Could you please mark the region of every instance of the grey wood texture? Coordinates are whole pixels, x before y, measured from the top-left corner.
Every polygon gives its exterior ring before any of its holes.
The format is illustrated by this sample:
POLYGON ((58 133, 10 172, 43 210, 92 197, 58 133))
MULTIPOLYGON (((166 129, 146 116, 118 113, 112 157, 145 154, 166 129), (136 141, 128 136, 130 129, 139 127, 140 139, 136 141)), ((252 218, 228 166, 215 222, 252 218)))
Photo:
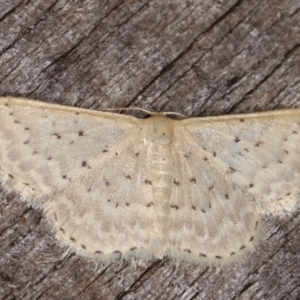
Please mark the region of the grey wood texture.
MULTIPOLYGON (((117 107, 140 107, 154 111, 175 111, 190 116, 204 116, 243 113, 294 107, 300 108, 300 0, 237 0, 219 1, 175 0, 171 1, 153 0, 110 0, 106 1, 90 0, 0 0, 0 95, 20 96, 68 105, 97 109, 117 107)), ((61 248, 47 226, 41 212, 28 207, 13 193, 8 193, 2 186, 0 197, 0 299, 192 299, 300 299, 300 210, 285 218, 269 218, 267 235, 261 246, 244 265, 224 270, 217 267, 202 268, 189 265, 175 265, 166 258, 138 264, 130 261, 103 265, 97 265, 61 248)))

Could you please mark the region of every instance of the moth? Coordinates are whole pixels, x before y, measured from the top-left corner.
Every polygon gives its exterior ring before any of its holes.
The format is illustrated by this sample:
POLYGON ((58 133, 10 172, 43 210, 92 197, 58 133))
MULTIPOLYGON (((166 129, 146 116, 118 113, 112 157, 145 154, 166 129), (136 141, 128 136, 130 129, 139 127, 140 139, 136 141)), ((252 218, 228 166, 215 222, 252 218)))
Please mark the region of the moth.
POLYGON ((294 109, 248 114, 174 120, 169 118, 163 113, 152 113, 148 119, 140 119, 130 116, 45 103, 27 99, 7 97, 0 99, 0 181, 5 188, 19 193, 22 200, 41 209, 61 245, 69 247, 80 255, 103 262, 131 258, 144 259, 169 257, 178 262, 183 261, 206 265, 215 264, 224 265, 241 261, 260 241, 264 231, 263 215, 283 215, 293 212, 297 207, 300 196, 300 110, 294 109))

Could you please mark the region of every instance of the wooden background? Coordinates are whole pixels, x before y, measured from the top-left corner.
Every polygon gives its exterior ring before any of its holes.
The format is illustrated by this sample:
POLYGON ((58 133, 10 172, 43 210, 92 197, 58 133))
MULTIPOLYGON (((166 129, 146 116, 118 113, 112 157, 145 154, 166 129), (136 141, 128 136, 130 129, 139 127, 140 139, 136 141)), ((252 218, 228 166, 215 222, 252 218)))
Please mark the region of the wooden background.
MULTIPOLYGON (((0 0, 0 95, 21 96, 68 105, 97 109, 116 107, 140 107, 155 111, 175 111, 190 116, 203 116, 242 113, 300 106, 300 0, 172 0, 110 0, 106 1, 90 0, 0 0)), ((96 265, 62 249, 46 226, 41 212, 27 207, 12 193, 8 193, 2 186, 0 197, 0 299, 206 299, 300 299, 300 210, 285 219, 273 218, 267 219, 268 229, 267 236, 259 250, 254 253, 245 265, 226 270, 184 265, 174 266, 167 258, 161 261, 156 260, 139 265, 129 262, 120 262, 107 265, 96 265)))

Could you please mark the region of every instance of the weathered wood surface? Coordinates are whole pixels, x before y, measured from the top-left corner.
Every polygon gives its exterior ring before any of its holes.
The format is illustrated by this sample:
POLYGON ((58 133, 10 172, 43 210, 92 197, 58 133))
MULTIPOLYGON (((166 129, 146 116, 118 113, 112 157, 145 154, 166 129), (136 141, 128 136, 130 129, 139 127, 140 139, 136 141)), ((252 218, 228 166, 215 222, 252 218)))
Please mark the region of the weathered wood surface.
MULTIPOLYGON (((2 0, 0 4, 0 95, 21 96, 69 105, 98 109, 102 108, 135 106, 157 111, 176 111, 187 115, 200 116, 241 113, 300 106, 300 0, 239 0, 217 1, 180 0, 166 1, 132 0, 128 1, 68 0, 2 0)), ((98 266, 60 248, 45 224, 41 212, 29 208, 18 200, 18 196, 2 188, 0 201, 0 299, 300 299, 300 210, 285 219, 269 218, 267 236, 260 249, 253 254, 245 265, 227 270, 180 265, 175 266, 167 260, 147 262, 141 265, 129 262, 121 262, 103 266, 98 266)))

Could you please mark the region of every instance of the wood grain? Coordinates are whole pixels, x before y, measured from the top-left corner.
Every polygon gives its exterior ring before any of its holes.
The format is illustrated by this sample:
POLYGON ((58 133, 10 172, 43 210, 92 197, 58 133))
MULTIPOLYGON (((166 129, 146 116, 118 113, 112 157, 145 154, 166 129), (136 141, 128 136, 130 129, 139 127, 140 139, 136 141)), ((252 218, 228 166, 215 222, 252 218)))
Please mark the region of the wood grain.
MULTIPOLYGON (((298 0, 232 0, 224 1, 202 0, 182 0, 164 1, 130 0, 126 1, 68 0, 5 0, 0 2, 0 95, 20 96, 68 105, 97 109, 116 107, 140 107, 155 111, 175 111, 190 116, 200 116, 242 113, 300 106, 300 5, 298 0)), ((173 265, 167 258, 139 264, 132 262, 121 262, 108 265, 96 265, 62 249, 46 225, 41 212, 27 207, 15 194, 9 193, 2 186, 0 198, 0 299, 300 299, 300 210, 285 219, 269 218, 266 239, 245 265, 231 269, 207 268, 203 269, 188 265, 173 265)))

